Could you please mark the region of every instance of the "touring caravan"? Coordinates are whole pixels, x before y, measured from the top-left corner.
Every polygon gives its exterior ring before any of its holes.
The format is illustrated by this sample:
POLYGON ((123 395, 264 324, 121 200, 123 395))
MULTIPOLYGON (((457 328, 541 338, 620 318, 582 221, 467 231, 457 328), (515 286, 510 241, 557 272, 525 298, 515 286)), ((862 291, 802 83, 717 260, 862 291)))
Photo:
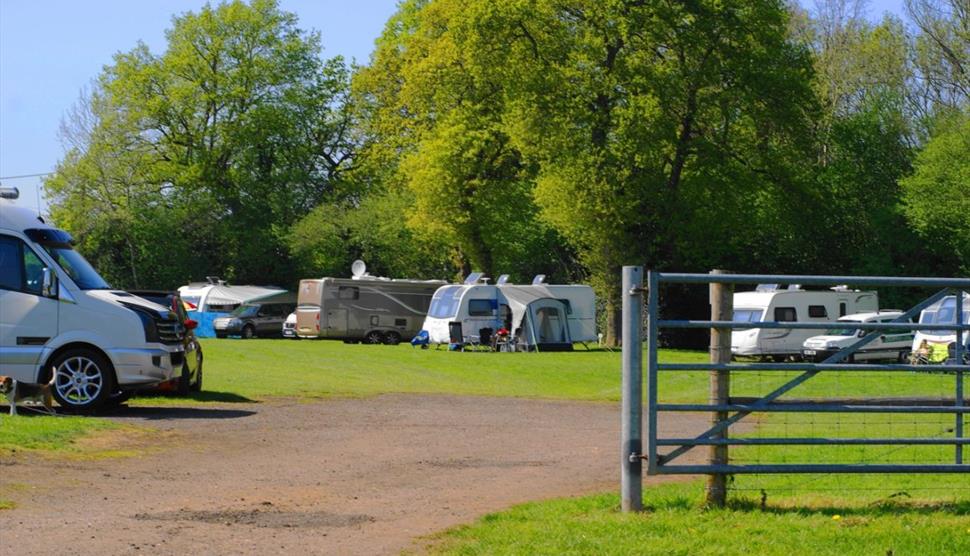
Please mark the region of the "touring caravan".
MULTIPOLYGON (((830 322, 850 314, 878 311, 878 294, 874 291, 860 291, 838 286, 829 290, 803 290, 799 285, 789 285, 785 290, 774 284, 758 285, 756 291, 735 293, 733 299, 734 306, 733 321, 738 322, 830 322)), ((753 328, 749 329, 734 329, 732 333, 731 348, 733 356, 782 359, 788 357, 801 357, 804 341, 818 334, 818 330, 753 328)))
MULTIPOLYGON (((945 297, 921 312, 919 324, 956 324, 956 294, 945 297)), ((925 339, 930 346, 935 345, 948 346, 956 341, 956 331, 926 330, 917 330, 912 343, 912 352, 917 352, 925 339)), ((962 324, 970 323, 970 293, 962 292, 962 324)), ((964 332, 964 346, 970 341, 970 332, 964 332)))
POLYGON ((52 383, 52 394, 63 408, 78 410, 90 410, 123 398, 126 392, 150 387, 173 378, 182 367, 184 358, 184 324, 170 309, 110 287, 91 265, 73 248, 71 235, 49 225, 35 212, 14 205, 11 201, 19 197, 16 189, 0 188, 0 373, 26 383, 52 383))
POLYGON ((354 342, 394 344, 409 340, 419 331, 435 291, 447 282, 440 280, 391 279, 369 275, 362 261, 354 261, 352 278, 337 278, 305 279, 300 281, 296 314, 296 335, 302 338, 326 338, 354 342))
POLYGON ((487 284, 488 279, 476 273, 469 276, 464 284, 443 286, 435 292, 424 325, 431 343, 439 344, 481 340, 483 329, 494 333, 503 327, 509 331, 515 345, 523 349, 544 351, 559 350, 571 350, 574 342, 596 341, 595 295, 591 287, 584 285, 555 285, 545 284, 541 275, 530 285, 515 285, 507 282, 507 276, 503 275, 495 285, 487 284))

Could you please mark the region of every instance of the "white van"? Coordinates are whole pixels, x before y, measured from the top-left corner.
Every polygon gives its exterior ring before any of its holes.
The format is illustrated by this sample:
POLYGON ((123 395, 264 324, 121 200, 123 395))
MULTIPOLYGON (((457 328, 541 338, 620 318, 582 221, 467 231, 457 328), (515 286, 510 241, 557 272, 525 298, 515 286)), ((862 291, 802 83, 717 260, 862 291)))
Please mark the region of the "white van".
MULTIPOLYGON (((829 322, 849 314, 878 311, 878 294, 874 291, 851 290, 840 286, 827 290, 803 290, 797 285, 790 285, 785 289, 781 289, 775 284, 762 284, 755 291, 735 293, 733 298, 734 306, 733 321, 740 322, 829 322)), ((804 342, 817 332, 812 330, 798 329, 780 329, 754 328, 750 329, 736 329, 732 330, 731 349, 734 356, 780 359, 791 357, 801 357, 804 342)))
POLYGON ((182 367, 184 326, 170 310, 125 292, 112 289, 71 245, 70 235, 49 225, 37 213, 11 204, 18 195, 15 189, 0 189, 0 356, 0 373, 27 383, 46 383, 53 377, 53 395, 63 408, 75 410, 92 410, 127 391, 150 387, 173 378, 182 367))
MULTIPOLYGON (((836 324, 822 335, 812 337, 804 342, 802 352, 805 359, 811 361, 821 361, 852 345, 868 334, 878 334, 878 337, 850 356, 846 362, 884 360, 888 361, 905 362, 910 354, 914 332, 905 330, 893 331, 869 331, 852 328, 841 328, 836 324)), ((889 323, 900 317, 903 312, 886 310, 876 312, 860 313, 839 318, 838 322, 875 323, 889 323)))

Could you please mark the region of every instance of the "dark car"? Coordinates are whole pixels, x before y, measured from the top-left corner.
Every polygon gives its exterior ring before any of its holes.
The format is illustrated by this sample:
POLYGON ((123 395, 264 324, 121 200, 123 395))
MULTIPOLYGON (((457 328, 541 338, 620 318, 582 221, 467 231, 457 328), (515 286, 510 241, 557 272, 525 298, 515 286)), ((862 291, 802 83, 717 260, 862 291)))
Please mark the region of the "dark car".
POLYGON ((130 290, 129 293, 171 309, 185 326, 184 349, 184 358, 180 376, 159 385, 157 389, 161 391, 173 391, 182 396, 187 395, 191 392, 197 392, 202 390, 203 364, 203 352, 194 332, 197 322, 189 318, 179 293, 157 290, 130 290))
POLYGON ((239 336, 243 338, 264 337, 280 337, 282 333, 282 326, 287 316, 295 310, 295 303, 267 302, 269 303, 252 302, 242 304, 227 317, 218 318, 213 321, 213 327, 217 337, 239 336))

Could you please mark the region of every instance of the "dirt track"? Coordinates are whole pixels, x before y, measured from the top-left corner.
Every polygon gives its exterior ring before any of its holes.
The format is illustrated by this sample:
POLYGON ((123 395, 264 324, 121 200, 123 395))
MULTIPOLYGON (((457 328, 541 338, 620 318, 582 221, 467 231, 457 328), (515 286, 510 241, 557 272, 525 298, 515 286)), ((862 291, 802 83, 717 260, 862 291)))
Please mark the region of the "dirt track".
MULTIPOLYGON (((111 419, 165 431, 160 446, 139 457, 89 461, 50 460, 34 457, 0 461, 0 498, 16 501, 17 509, 0 512, 1 545, 12 554, 269 554, 287 551, 312 554, 383 554, 422 549, 419 538, 524 501, 618 489, 619 405, 470 397, 388 395, 370 399, 223 405, 186 408, 123 408, 111 419)), ((662 432, 667 435, 701 431, 701 417, 684 416, 679 426, 662 432)))

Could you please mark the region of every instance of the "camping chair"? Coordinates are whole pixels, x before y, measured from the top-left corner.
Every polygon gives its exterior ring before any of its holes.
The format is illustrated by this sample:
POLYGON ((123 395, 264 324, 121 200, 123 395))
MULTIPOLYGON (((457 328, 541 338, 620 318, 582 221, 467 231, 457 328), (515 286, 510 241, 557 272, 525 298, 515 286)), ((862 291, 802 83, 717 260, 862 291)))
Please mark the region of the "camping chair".
POLYGON ((932 342, 924 341, 925 347, 920 345, 920 348, 913 352, 911 356, 911 363, 915 365, 922 365, 929 364, 934 365, 944 363, 949 356, 948 343, 938 342, 932 342))

